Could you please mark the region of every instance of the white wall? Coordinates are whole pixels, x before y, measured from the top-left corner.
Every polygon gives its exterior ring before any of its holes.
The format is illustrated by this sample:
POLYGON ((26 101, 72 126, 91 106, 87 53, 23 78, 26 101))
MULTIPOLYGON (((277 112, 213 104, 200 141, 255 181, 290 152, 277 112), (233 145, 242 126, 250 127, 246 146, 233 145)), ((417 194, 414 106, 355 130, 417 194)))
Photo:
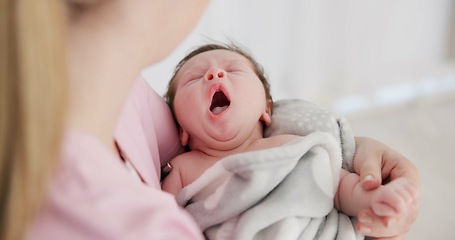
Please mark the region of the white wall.
POLYGON ((161 63, 144 70, 144 75, 157 92, 163 92, 174 67, 180 58, 194 46, 214 40, 233 40, 248 48, 260 63, 264 66, 272 86, 272 93, 275 99, 290 98, 305 98, 347 112, 384 102, 383 98, 392 99, 394 95, 405 94, 408 98, 420 93, 423 89, 435 85, 446 90, 451 88, 455 89, 455 68, 448 62, 449 40, 453 20, 455 0, 263 0, 212 0, 198 27, 193 33, 171 56, 161 63))

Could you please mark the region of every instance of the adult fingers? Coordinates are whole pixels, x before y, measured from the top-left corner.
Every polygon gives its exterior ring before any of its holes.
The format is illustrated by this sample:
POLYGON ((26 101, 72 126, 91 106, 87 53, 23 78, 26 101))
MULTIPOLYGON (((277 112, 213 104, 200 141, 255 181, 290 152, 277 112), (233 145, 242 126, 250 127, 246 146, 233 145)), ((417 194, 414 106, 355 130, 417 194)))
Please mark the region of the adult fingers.
POLYGON ((354 169, 356 173, 360 175, 361 185, 364 190, 371 190, 379 187, 382 181, 382 176, 381 172, 382 166, 382 154, 385 150, 386 146, 379 142, 369 138, 363 137, 356 137, 356 152, 354 160, 354 169))

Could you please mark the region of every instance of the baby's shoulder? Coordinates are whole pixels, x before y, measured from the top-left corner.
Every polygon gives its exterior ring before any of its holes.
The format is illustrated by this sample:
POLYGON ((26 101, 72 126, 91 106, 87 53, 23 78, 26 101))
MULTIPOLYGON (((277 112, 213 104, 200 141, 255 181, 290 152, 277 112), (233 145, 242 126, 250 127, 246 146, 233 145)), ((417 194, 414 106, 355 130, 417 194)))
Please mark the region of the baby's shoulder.
POLYGON ((177 156, 173 159, 172 158, 171 163, 173 166, 186 165, 199 161, 205 157, 202 152, 196 151, 190 151, 181 154, 177 156))

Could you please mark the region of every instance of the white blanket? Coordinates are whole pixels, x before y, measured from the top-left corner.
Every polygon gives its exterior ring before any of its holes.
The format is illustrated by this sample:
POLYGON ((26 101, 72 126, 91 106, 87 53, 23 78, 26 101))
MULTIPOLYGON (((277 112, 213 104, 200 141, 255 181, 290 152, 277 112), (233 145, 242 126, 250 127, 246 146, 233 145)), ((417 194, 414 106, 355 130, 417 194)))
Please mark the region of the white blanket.
MULTIPOLYGON (((180 191, 177 197, 178 203, 189 211, 208 239, 361 239, 356 234, 350 219, 333 208, 333 200, 337 187, 343 159, 347 154, 351 158, 354 151, 354 140, 345 138, 350 135, 349 126, 344 124, 342 119, 316 105, 299 100, 276 103, 272 121, 275 125, 266 130, 266 135, 289 133, 299 134, 305 137, 279 147, 233 155, 222 159, 209 169, 197 180, 180 191), (306 127, 314 125, 310 130, 303 130, 299 123, 305 122, 303 115, 310 110, 313 121, 304 123, 306 127), (292 120, 290 116, 284 121, 277 119, 288 111, 301 113, 292 120)), ((352 166, 352 159, 344 159, 345 166, 352 166)))

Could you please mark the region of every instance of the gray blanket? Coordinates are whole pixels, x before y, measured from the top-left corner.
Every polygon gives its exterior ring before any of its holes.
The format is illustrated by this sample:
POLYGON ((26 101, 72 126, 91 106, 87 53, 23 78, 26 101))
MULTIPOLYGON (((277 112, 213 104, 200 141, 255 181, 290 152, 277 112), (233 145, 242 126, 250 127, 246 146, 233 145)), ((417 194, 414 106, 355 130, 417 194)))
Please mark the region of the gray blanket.
POLYGON ((178 203, 189 211, 208 239, 362 239, 355 232, 350 218, 333 208, 333 199, 337 188, 342 161, 345 168, 351 169, 354 150, 354 140, 348 124, 339 116, 311 103, 300 100, 288 100, 275 103, 272 123, 274 124, 264 132, 266 136, 287 133, 302 135, 303 137, 279 147, 233 155, 222 159, 206 171, 200 178, 180 191, 177 197, 178 203))

